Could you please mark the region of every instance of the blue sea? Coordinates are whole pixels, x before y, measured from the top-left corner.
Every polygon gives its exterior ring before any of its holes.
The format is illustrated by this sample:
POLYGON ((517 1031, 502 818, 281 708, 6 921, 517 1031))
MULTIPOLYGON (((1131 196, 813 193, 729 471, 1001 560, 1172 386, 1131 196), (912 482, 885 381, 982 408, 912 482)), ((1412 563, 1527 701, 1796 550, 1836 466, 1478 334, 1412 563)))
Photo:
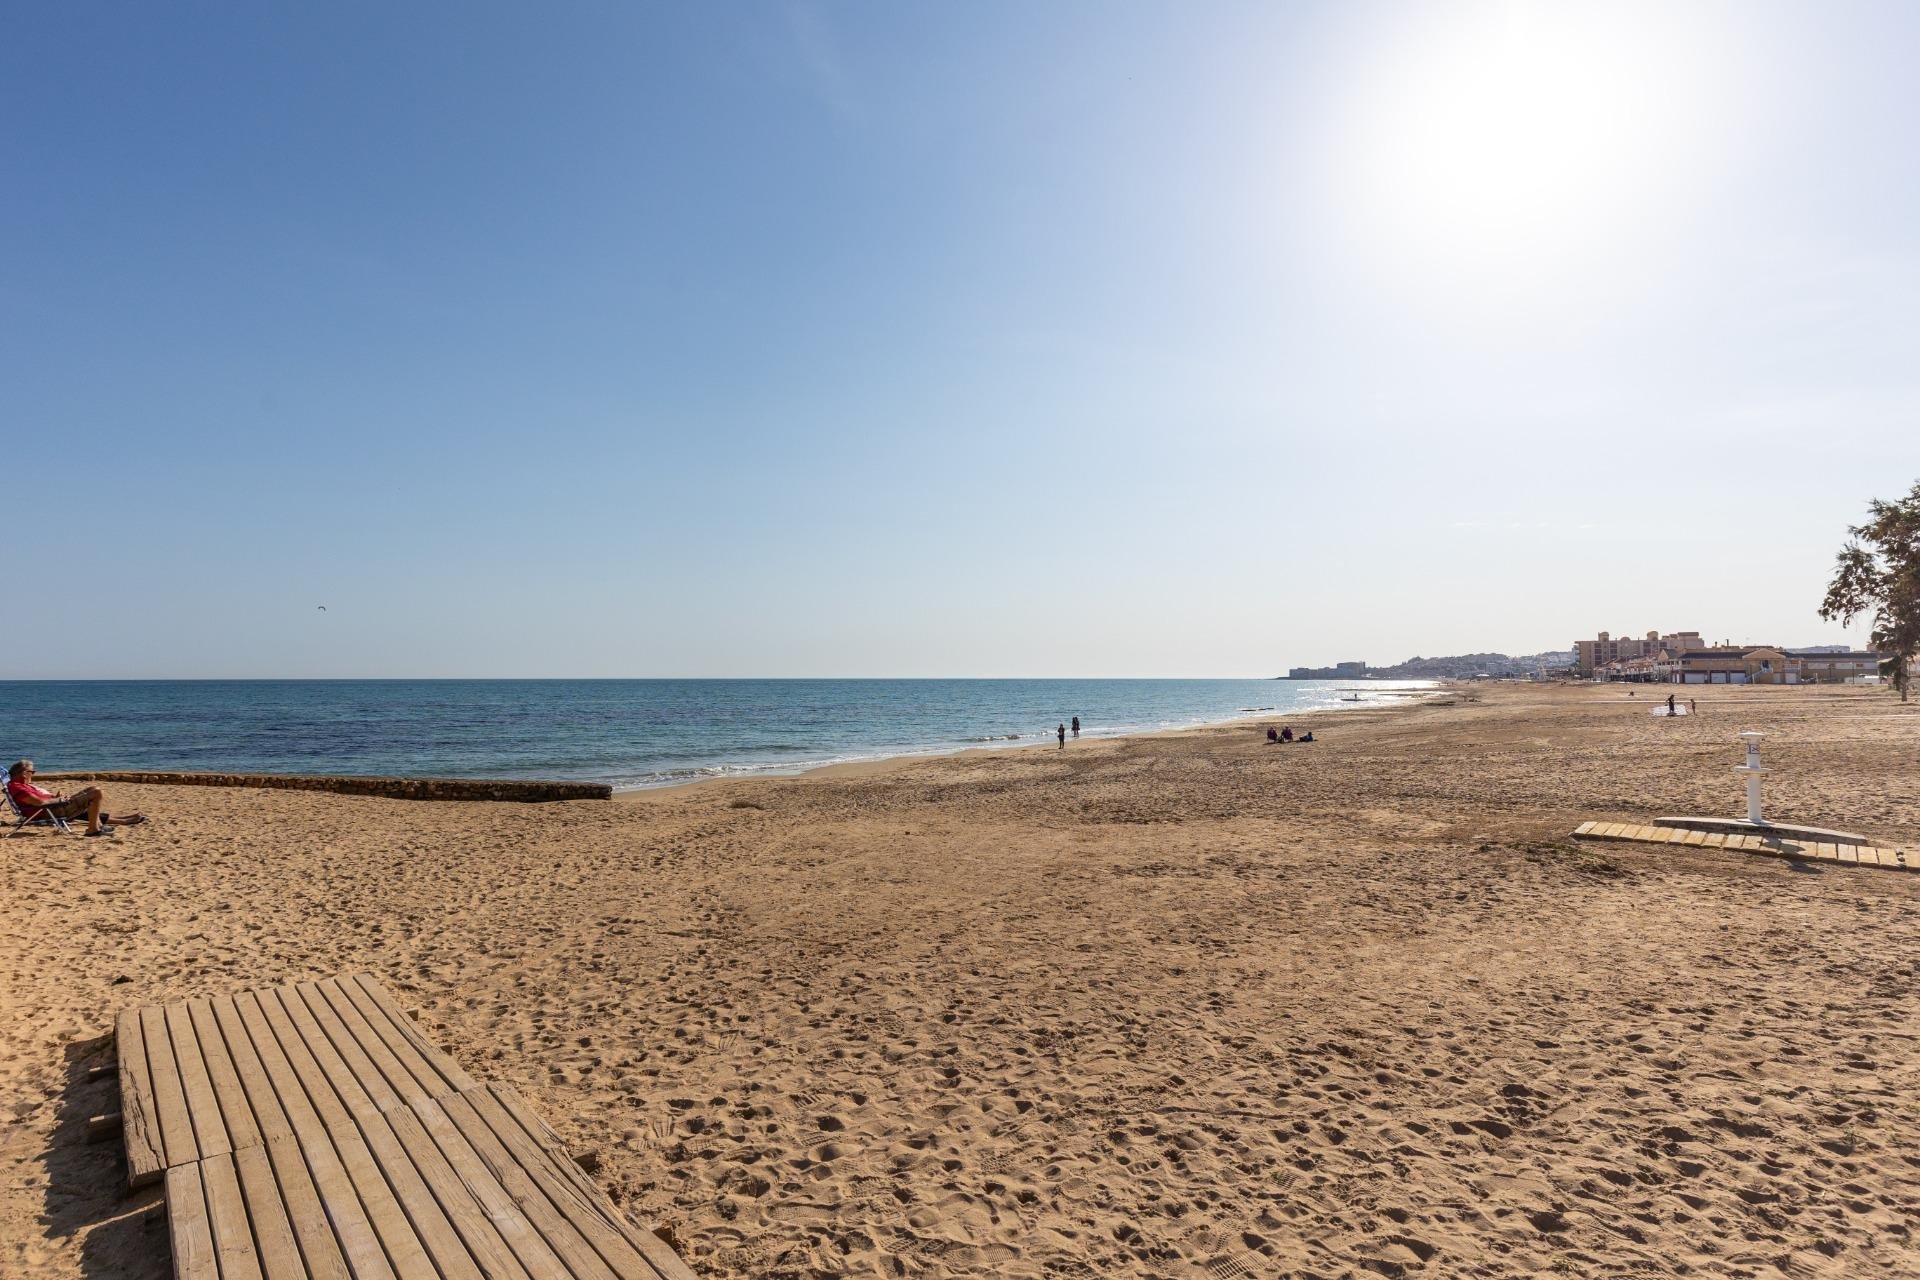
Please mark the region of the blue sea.
POLYGON ((832 764, 987 746, 1051 745, 1056 725, 1079 715, 1085 737, 1104 737, 1244 718, 1280 723, 1299 713, 1399 702, 1394 692, 1432 687, 1426 682, 1150 679, 912 680, 741 680, 0 681, 0 758, 32 757, 43 772, 82 769, 142 769, 595 781, 631 790, 725 776, 790 773, 832 764))

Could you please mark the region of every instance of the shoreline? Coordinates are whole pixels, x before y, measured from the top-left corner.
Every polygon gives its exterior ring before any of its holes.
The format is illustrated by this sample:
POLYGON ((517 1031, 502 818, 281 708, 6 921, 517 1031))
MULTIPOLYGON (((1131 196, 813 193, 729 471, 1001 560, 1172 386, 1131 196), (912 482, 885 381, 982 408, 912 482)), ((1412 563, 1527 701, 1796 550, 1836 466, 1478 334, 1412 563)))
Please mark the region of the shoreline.
MULTIPOLYGON (((614 786, 612 800, 617 803, 643 797, 759 781, 787 781, 818 778, 853 778, 874 776, 916 763, 1029 750, 1053 744, 1053 738, 1036 735, 1030 740, 985 742, 950 748, 935 747, 784 770, 774 767, 741 773, 640 786, 614 786)), ((1135 740, 1204 732, 1237 725, 1264 715, 1282 716, 1281 710, 1243 712, 1231 717, 1160 728, 1132 730, 1067 738, 1068 744, 1124 743, 1135 740)), ((1456 692, 1453 681, 1432 681, 1433 688, 1399 691, 1395 702, 1315 708, 1285 713, 1297 718, 1325 714, 1353 715, 1365 711, 1400 712, 1431 704, 1431 698, 1456 692)))

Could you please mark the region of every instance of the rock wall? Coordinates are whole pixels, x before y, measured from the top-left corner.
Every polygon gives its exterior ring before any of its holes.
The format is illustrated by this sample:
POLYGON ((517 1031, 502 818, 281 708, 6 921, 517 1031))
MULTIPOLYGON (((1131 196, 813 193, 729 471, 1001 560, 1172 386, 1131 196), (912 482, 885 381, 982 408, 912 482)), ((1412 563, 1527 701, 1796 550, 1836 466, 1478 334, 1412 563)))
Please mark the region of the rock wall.
POLYGON ((607 784, 502 780, 424 779, 363 776, 325 776, 111 770, 39 774, 37 780, 122 782, 155 785, 202 786, 306 790, 410 800, 536 802, 611 799, 612 787, 607 784))

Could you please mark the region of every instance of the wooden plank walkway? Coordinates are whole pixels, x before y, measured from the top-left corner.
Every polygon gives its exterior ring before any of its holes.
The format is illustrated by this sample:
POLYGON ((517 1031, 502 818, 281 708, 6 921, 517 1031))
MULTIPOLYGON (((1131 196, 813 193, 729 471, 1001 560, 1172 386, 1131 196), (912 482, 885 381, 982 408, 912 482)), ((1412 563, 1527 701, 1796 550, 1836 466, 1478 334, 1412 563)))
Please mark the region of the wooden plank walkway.
POLYGON ((1758 854, 1768 856, 1906 871, 1920 871, 1920 856, 1898 848, 1791 840, 1773 836, 1712 832, 1691 829, 1589 821, 1581 824, 1572 834, 1577 839, 1677 844, 1758 854))
POLYGON ((130 1181, 137 1186, 164 1178, 176 1280, 693 1280, 693 1272, 658 1237, 632 1226, 570 1157, 556 1135, 507 1087, 477 1083, 423 1036, 377 979, 356 976, 123 1011, 118 1020, 122 1112, 130 1181))

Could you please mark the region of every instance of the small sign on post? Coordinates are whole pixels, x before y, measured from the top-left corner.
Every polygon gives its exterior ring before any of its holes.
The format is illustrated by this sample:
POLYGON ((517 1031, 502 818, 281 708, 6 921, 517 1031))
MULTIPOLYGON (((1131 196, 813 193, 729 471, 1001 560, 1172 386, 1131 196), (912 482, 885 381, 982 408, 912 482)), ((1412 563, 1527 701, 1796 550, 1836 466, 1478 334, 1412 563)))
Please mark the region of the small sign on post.
POLYGON ((1768 771, 1761 766, 1759 743, 1765 734, 1755 731, 1746 731, 1737 735, 1744 741, 1745 757, 1743 765, 1735 767, 1735 772, 1745 774, 1747 795, 1747 820, 1756 825, 1765 825, 1762 815, 1762 801, 1761 796, 1762 776, 1768 771))

